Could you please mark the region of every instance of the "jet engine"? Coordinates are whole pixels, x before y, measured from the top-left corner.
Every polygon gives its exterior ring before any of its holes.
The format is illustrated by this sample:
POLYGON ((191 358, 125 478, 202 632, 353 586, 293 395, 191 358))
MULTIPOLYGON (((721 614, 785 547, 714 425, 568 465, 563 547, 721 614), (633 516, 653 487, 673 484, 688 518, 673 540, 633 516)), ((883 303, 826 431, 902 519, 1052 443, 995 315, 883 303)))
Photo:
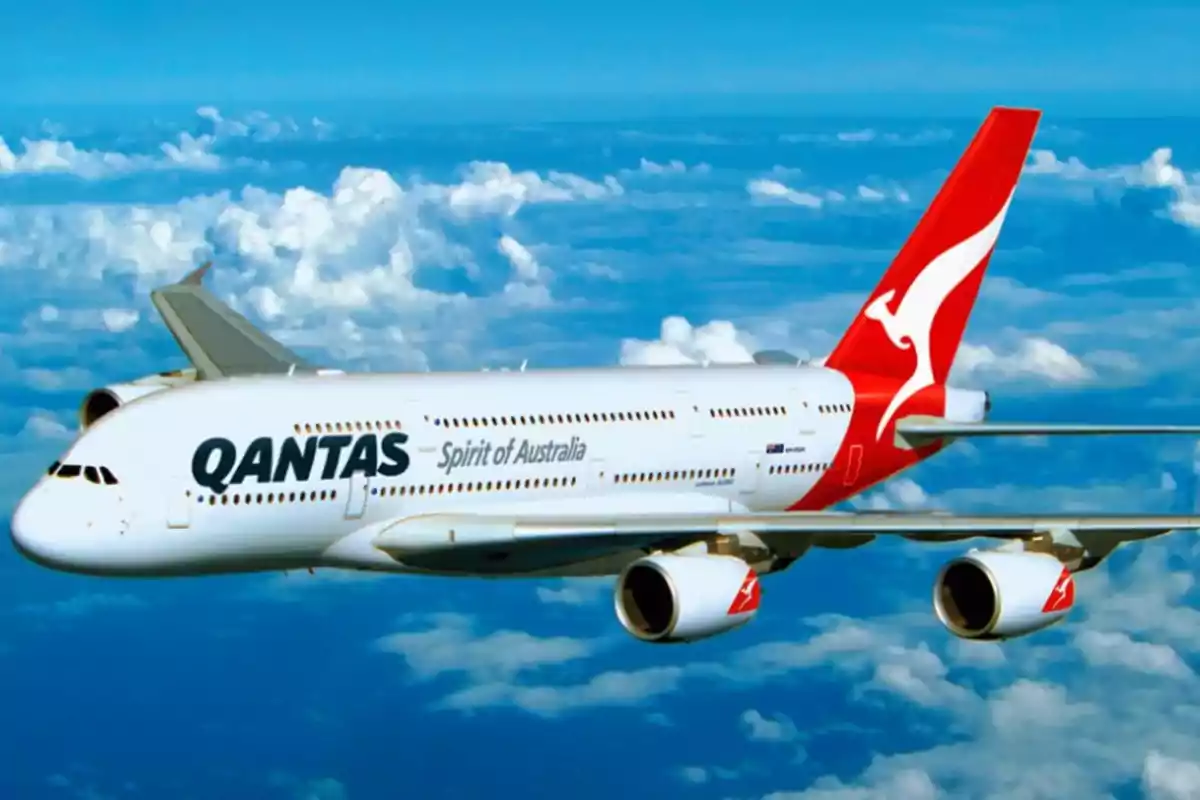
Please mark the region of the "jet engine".
POLYGON ((639 559, 626 567, 617 580, 615 591, 615 607, 618 618, 625 630, 642 641, 664 643, 695 641, 734 629, 752 619, 758 611, 761 594, 758 574, 739 557, 724 555, 696 555, 658 554, 639 559))
POLYGON ((92 390, 84 398, 79 410, 80 430, 85 430, 107 414, 135 400, 150 394, 196 380, 195 369, 161 373, 143 377, 130 382, 114 384, 92 390))
POLYGON ((937 616, 946 628, 961 638, 981 640, 1000 640, 1022 636, 1048 627, 1063 619, 1075 603, 1075 588, 1072 573, 1056 557, 1047 554, 991 550, 971 552, 946 564, 939 573, 934 585, 933 600, 937 616))

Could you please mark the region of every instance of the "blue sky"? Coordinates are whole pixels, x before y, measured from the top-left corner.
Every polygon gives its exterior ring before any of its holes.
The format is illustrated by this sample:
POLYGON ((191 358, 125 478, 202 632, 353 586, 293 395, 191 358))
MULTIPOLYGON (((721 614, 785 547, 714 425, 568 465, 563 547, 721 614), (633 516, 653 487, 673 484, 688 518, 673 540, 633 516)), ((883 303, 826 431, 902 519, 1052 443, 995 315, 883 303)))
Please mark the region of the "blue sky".
MULTIPOLYGON (((0 455, 0 517, 74 435, 76 407, 87 389, 184 364, 147 293, 213 256, 212 288, 313 359, 350 368, 427 369, 744 360, 758 347, 824 356, 898 248, 995 97, 1045 95, 1047 112, 954 371, 956 384, 989 388, 1002 419, 1193 422, 1199 417, 1200 283, 1195 274, 1200 213, 1200 119, 1188 116, 1189 55, 1166 37, 1188 31, 1190 12, 1148 8, 1139 16, 909 7, 844 16, 760 5, 737 20, 731 6, 543 9, 370 10, 343 3, 323 17, 267 4, 185 8, 129 3, 102 13, 83 3, 6 19, 26 33, 6 55, 17 68, 0 115, 0 455), (364 97, 403 84, 426 95, 450 87, 478 96, 410 116, 388 102, 329 103, 332 82, 368 72, 364 97), (772 92, 803 75, 831 91, 841 84, 940 98, 923 111, 896 99, 889 113, 855 95, 803 106, 772 92), (588 106, 519 104, 513 91, 605 91, 617 84, 674 93, 664 104, 619 100, 588 120, 588 106), (682 96, 719 85, 763 90, 760 108, 682 96), (958 74, 929 42, 978 69, 958 74), (1098 117, 1096 91, 1108 80, 1114 90, 1098 117), (159 52, 176 66, 146 70, 159 52)), ((938 567, 962 548, 881 542, 853 552, 814 552, 768 582, 762 614, 746 629, 686 648, 640 645, 619 631, 606 581, 488 581, 276 575, 153 582, 104 581, 47 573, 0 549, 0 798, 357 800, 497 794, 831 800, 995 796, 1183 799, 1200 786, 1200 611, 1194 538, 1183 534, 1125 549, 1080 580, 1079 607, 1065 626, 1005 646, 960 644, 937 626, 928 597, 938 567)), ((964 443, 859 500, 859 506, 995 512, 1185 510, 1196 506, 1197 441, 1151 440, 964 443)))
POLYGON ((439 99, 556 95, 588 101, 595 95, 717 95, 727 106, 747 106, 747 95, 801 94, 791 105, 818 111, 859 109, 864 102, 892 109, 930 105, 936 95, 1005 97, 1008 103, 1052 98, 1110 112, 1137 104, 1162 110, 1195 107, 1199 58, 1191 44, 1200 28, 1200 12, 1184 3, 1091 2, 1086 10, 1036 3, 864 2, 851 13, 836 4, 769 2, 552 3, 544 1, 504 4, 468 0, 454 4, 346 2, 302 5, 271 0, 252 4, 221 2, 167 5, 140 0, 100 4, 69 0, 50 13, 30 4, 7 10, 8 26, 22 33, 6 45, 3 95, 6 103, 232 102, 439 99))

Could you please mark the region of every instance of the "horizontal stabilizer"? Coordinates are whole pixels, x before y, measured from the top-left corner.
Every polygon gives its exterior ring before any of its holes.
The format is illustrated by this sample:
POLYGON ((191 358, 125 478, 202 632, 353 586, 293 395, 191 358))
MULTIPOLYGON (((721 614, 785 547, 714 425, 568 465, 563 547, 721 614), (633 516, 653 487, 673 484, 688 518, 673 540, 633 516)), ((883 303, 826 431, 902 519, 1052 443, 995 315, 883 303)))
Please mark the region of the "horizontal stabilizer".
POLYGON ((802 364, 803 360, 799 357, 786 351, 780 350, 764 350, 753 353, 753 359, 756 364, 763 365, 775 365, 796 366, 802 364))
POLYGON ((207 262, 174 284, 154 290, 151 299, 174 338, 195 367, 199 378, 205 380, 230 376, 314 371, 315 367, 256 327, 243 316, 203 288, 202 281, 212 262, 207 262))
POLYGON ((912 443, 943 438, 993 437, 1016 436, 1094 435, 1187 435, 1200 436, 1200 425, 1047 423, 961 422, 927 418, 913 419, 901 419, 897 424, 897 434, 912 443))

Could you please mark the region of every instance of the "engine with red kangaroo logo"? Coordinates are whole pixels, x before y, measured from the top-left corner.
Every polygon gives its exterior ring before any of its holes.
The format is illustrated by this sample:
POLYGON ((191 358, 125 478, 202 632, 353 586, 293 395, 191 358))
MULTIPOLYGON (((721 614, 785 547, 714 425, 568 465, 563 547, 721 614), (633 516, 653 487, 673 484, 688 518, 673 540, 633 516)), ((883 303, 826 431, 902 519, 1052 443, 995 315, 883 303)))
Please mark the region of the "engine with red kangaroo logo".
POLYGON ((1046 628, 1062 619, 1075 604, 1075 585, 1071 571, 1053 556, 1039 553, 991 550, 971 552, 946 564, 939 573, 934 586, 934 605, 937 616, 946 628, 959 637, 980 640, 1000 640, 1018 637, 1046 628))
POLYGON ((689 642, 729 631, 749 621, 758 611, 761 595, 759 576, 743 559, 726 555, 699 555, 657 554, 642 558, 628 565, 618 578, 615 589, 615 607, 618 618, 625 630, 642 641, 662 643, 689 642))

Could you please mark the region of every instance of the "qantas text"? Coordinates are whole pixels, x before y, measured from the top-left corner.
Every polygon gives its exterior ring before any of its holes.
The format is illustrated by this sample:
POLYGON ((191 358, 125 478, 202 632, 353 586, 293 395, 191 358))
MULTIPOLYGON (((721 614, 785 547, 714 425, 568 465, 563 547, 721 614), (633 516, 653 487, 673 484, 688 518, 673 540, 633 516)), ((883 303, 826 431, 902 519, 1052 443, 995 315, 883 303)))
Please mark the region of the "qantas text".
POLYGON ((410 458, 404 447, 408 439, 407 433, 393 432, 381 436, 372 433, 355 436, 345 434, 303 438, 289 437, 280 440, 264 437, 253 439, 239 456, 238 447, 229 439, 218 437, 207 439, 196 448, 192 460, 192 476, 198 484, 220 494, 229 486, 252 480, 257 483, 279 483, 289 481, 306 481, 313 477, 314 469, 320 468, 316 480, 347 478, 356 473, 372 477, 378 476, 395 477, 404 473, 410 465, 410 458))
POLYGON ((465 445, 446 440, 442 447, 442 457, 436 467, 448 475, 460 468, 581 461, 586 457, 587 445, 574 435, 568 442, 551 440, 539 444, 527 439, 518 440, 514 437, 505 444, 486 442, 475 443, 468 439, 465 445))

